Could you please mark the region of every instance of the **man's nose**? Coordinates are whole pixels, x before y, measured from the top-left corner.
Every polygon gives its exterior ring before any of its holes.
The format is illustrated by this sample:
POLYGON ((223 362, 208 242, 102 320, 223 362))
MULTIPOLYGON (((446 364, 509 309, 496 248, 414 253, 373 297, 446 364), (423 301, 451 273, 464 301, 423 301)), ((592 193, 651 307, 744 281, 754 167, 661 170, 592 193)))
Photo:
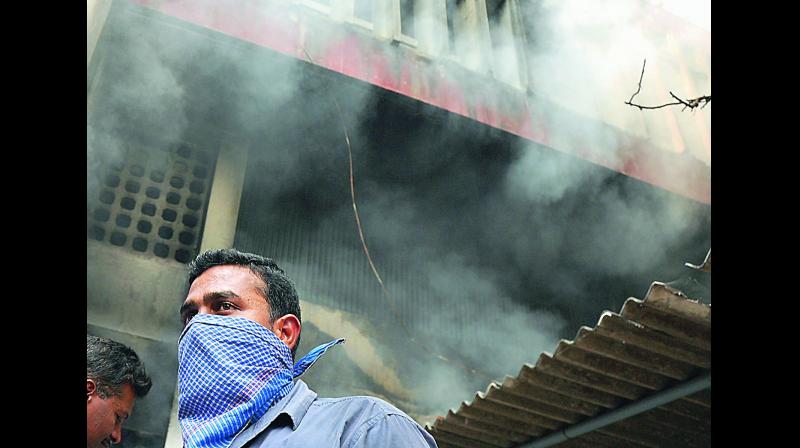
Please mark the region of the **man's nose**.
POLYGON ((111 435, 111 439, 114 444, 118 444, 121 443, 122 439, 121 428, 121 424, 115 426, 114 430, 111 435))

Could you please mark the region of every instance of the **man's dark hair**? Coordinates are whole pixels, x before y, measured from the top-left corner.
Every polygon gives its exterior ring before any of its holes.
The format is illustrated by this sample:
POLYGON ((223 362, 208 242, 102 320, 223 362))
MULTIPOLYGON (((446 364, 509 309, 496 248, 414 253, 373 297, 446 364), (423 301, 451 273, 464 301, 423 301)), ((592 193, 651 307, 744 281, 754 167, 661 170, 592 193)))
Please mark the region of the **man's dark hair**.
MULTIPOLYGON (((262 292, 270 307, 269 321, 273 322, 284 315, 293 314, 301 321, 301 314, 297 292, 292 281, 288 278, 283 270, 271 259, 255 254, 242 252, 235 249, 226 248, 209 250, 200 254, 190 263, 188 284, 189 286, 204 272, 212 267, 224 265, 235 265, 247 267, 265 283, 266 289, 262 292)), ((299 344, 299 336, 292 352, 293 356, 299 344)))
POLYGON ((96 381, 98 394, 103 400, 111 396, 121 396, 122 388, 125 384, 131 384, 136 397, 144 397, 149 391, 152 385, 152 380, 147 374, 144 366, 135 352, 127 346, 116 341, 87 334, 87 378, 96 381))

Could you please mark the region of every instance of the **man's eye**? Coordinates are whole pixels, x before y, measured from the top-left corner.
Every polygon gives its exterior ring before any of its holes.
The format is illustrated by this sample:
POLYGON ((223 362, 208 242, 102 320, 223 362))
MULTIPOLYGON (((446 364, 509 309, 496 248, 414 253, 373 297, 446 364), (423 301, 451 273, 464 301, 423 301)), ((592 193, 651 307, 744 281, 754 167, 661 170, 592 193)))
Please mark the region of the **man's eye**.
POLYGON ((220 309, 228 311, 229 310, 233 310, 234 308, 233 304, 232 304, 229 302, 222 302, 220 305, 220 309))

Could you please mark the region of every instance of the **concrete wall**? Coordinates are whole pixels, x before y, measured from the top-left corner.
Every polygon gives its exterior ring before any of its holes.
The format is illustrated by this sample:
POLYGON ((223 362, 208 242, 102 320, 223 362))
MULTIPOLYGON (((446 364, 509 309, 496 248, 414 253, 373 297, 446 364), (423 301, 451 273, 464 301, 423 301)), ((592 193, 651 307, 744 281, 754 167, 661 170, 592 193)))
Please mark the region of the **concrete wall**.
POLYGON ((163 439, 167 426, 171 398, 177 374, 176 341, 180 330, 177 310, 183 297, 186 267, 178 262, 133 253, 110 245, 89 240, 87 244, 87 333, 110 338, 133 348, 141 358, 153 380, 153 386, 148 396, 137 401, 135 410, 125 426, 128 437, 137 439, 142 444, 136 446, 156 446, 163 439))

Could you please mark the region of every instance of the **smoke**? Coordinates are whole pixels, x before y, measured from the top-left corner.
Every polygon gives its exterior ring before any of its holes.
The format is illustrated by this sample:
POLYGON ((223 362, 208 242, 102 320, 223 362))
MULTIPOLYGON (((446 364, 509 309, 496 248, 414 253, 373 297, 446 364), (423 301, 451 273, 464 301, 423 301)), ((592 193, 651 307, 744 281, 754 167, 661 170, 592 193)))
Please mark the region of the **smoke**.
MULTIPOLYGON (((710 42, 708 34, 675 26, 675 17, 645 0, 617 0, 605 2, 563 1, 526 2, 521 8, 529 41, 533 43, 526 54, 534 100, 547 100, 580 115, 601 117, 605 123, 638 138, 642 138, 661 150, 687 154, 706 165, 710 165, 710 108, 683 113, 676 107, 641 111, 625 104, 637 90, 643 61, 647 60, 641 91, 633 100, 638 104, 653 106, 673 102, 670 91, 685 99, 710 94, 710 42)), ((575 130, 556 125, 552 130, 565 140, 592 141, 597 150, 615 158, 615 142, 588 130, 575 130)), ((568 143, 560 146, 568 151, 576 146, 568 143)))
MULTIPOLYGON (((612 165, 620 159, 618 129, 675 150, 661 112, 641 112, 623 104, 636 88, 643 58, 654 71, 660 62, 639 24, 642 2, 620 0, 612 2, 521 2, 532 47, 525 57, 534 98, 552 132, 546 148, 457 117, 289 58, 247 45, 136 21, 116 24, 103 56, 116 63, 107 63, 92 103, 87 131, 90 173, 107 160, 119 160, 131 143, 130 129, 142 129, 168 142, 202 134, 214 143, 232 136, 250 150, 235 246, 272 257, 293 277, 304 300, 332 300, 335 306, 374 317, 376 345, 414 396, 417 415, 441 414, 486 387, 487 379, 514 373, 582 325, 593 325, 602 309, 617 310, 626 297, 643 293, 652 280, 671 279, 684 261, 701 259, 708 248, 709 208, 569 155, 590 146, 612 165), (354 219, 344 127, 348 130, 353 158, 356 201, 369 250, 392 298, 385 297, 367 264, 354 219), (461 368, 461 364, 481 371, 477 376, 461 368), (586 118, 601 115, 604 124, 586 118)), ((509 84, 523 83, 508 40, 497 40, 492 70, 509 84)), ((461 34, 454 36, 460 59, 468 65, 481 61, 483 48, 461 34)), ((640 102, 657 102, 664 92, 647 72, 640 102)), ((710 154, 687 146, 687 151, 710 164, 710 154)), ((682 131, 681 114, 671 114, 682 131)), ((673 78, 664 76, 660 84, 667 87, 673 78)), ((336 35, 316 40, 336 42, 336 35)), ((475 82, 471 73, 464 85, 475 82)))
POLYGON ((185 90, 180 80, 175 55, 186 49, 169 43, 160 27, 145 22, 137 24, 137 33, 134 37, 127 34, 127 26, 119 23, 112 18, 107 25, 98 59, 114 61, 103 65, 103 70, 96 70, 87 103, 89 119, 87 123, 87 170, 89 174, 88 193, 92 199, 96 193, 98 177, 107 165, 122 165, 128 152, 138 149, 142 143, 132 139, 137 130, 143 130, 165 142, 175 143, 181 139, 187 127, 185 90))

